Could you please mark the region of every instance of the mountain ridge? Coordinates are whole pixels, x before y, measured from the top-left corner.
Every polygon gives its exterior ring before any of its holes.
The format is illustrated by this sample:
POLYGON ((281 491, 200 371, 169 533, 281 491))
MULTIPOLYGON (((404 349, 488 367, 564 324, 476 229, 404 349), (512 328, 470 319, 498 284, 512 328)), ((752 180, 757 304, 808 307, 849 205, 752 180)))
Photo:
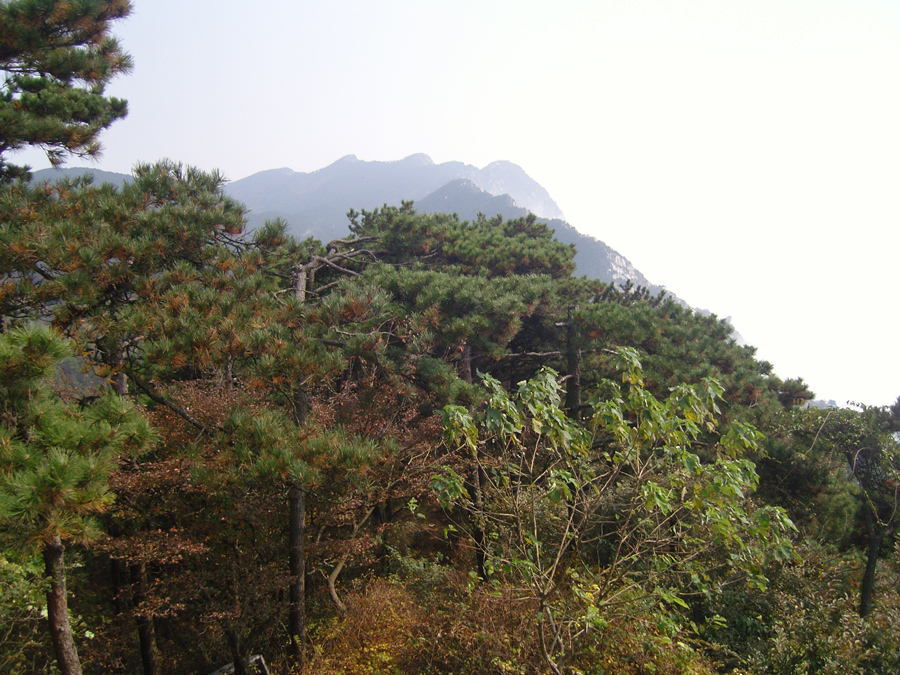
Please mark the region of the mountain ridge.
MULTIPOLYGON (((600 240, 582 233, 562 219, 537 218, 554 230, 556 238, 564 243, 576 245, 575 265, 577 273, 612 283, 625 283, 630 281, 636 285, 645 286, 655 293, 662 291, 662 287, 654 285, 626 258, 600 240)), ((413 204, 417 210, 429 213, 455 213, 463 220, 474 220, 480 215, 491 217, 499 214, 508 219, 526 217, 531 211, 519 206, 509 194, 493 195, 477 186, 473 181, 458 178, 413 204)))
MULTIPOLYGON (((398 206, 405 201, 413 201, 416 210, 431 213, 455 213, 463 220, 474 221, 479 214, 514 219, 533 213, 555 231, 558 240, 576 247, 576 273, 617 285, 628 282, 646 287, 656 294, 664 288, 652 284, 628 259, 598 239, 582 233, 562 218, 562 212, 549 193, 516 164, 505 160, 494 161, 482 169, 457 161, 436 164, 427 154, 418 153, 393 161, 363 161, 351 153, 314 172, 297 172, 285 167, 261 171, 225 185, 224 191, 248 207, 247 221, 250 227, 258 227, 268 220, 279 218, 287 222, 291 233, 299 237, 311 236, 326 242, 346 236, 349 230, 348 210, 371 210, 387 205, 398 206)), ((34 180, 51 179, 55 176, 77 176, 93 172, 97 181, 118 184, 130 179, 128 175, 77 168, 73 169, 47 169, 34 172, 34 180)))
POLYGON ((519 205, 544 218, 562 218, 562 212, 544 188, 528 176, 524 170, 511 162, 494 162, 482 169, 456 160, 437 164, 427 155, 420 152, 395 161, 364 161, 351 154, 313 172, 281 172, 267 179, 276 180, 281 191, 277 196, 269 194, 262 199, 257 187, 260 173, 232 182, 226 188, 230 195, 246 204, 253 211, 275 211, 291 213, 318 212, 323 198, 352 198, 359 204, 353 208, 374 208, 383 204, 399 205, 402 200, 417 201, 451 181, 460 178, 468 179, 490 194, 508 193, 519 205), (313 196, 311 200, 301 204, 297 198, 313 196))

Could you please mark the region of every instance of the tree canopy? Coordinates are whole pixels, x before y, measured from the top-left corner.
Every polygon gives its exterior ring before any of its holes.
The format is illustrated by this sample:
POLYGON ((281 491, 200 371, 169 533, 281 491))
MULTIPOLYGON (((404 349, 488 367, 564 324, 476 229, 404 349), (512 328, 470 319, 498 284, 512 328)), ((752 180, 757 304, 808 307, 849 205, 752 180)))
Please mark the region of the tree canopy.
POLYGON ((114 122, 128 114, 125 100, 105 96, 105 87, 113 77, 131 70, 131 60, 111 35, 111 22, 129 15, 132 8, 128 0, 13 0, 0 3, 0 69, 4 78, 0 90, 0 183, 28 176, 28 168, 8 163, 8 153, 27 146, 44 148, 52 165, 60 165, 68 155, 96 156, 100 153, 99 134, 114 122))
POLYGON ((104 96, 104 86, 130 62, 109 34, 110 24, 131 12, 129 2, 18 0, 0 3, 0 56, 5 75, 0 108, 0 668, 49 673, 197 673, 227 668, 244 675, 262 666, 281 673, 772 673, 896 673, 900 666, 897 436, 899 407, 820 410, 805 407, 813 395, 802 379, 783 379, 749 347, 737 345, 730 324, 629 283, 617 286, 572 276, 574 250, 532 217, 514 219, 418 214, 410 203, 350 214, 351 234, 336 241, 297 240, 280 220, 248 232, 243 207, 222 193, 222 177, 166 160, 139 166, 126 186, 94 185, 89 178, 32 185, 6 155, 29 144, 46 149, 52 161, 96 152, 99 133, 126 112, 124 102, 104 96))

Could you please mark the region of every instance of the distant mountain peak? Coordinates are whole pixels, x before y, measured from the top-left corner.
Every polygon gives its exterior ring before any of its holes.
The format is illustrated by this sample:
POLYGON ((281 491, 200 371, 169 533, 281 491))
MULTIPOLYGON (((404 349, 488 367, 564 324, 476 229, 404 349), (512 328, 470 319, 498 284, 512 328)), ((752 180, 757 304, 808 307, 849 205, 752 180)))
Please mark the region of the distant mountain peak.
POLYGON ((425 197, 415 202, 414 206, 417 210, 432 213, 456 213, 463 220, 474 220, 478 213, 491 217, 501 214, 506 218, 522 217, 528 215, 528 210, 518 206, 513 198, 509 194, 493 195, 483 190, 473 181, 467 178, 460 178, 451 181, 425 197))
MULTIPOLYGON (((562 214, 545 189, 528 176, 522 168, 509 161, 493 162, 482 169, 460 162, 433 163, 429 156, 421 153, 391 162, 360 161, 355 155, 347 155, 328 166, 307 174, 287 168, 266 170, 225 185, 224 191, 249 207, 248 220, 251 226, 258 226, 268 219, 280 217, 288 222, 293 233, 298 236, 313 236, 326 242, 347 235, 348 225, 346 215, 349 210, 374 209, 386 204, 396 206, 405 200, 413 200, 416 211, 432 213, 455 213, 463 220, 473 221, 479 212, 490 218, 499 215, 510 220, 534 213, 551 227, 561 242, 575 244, 577 251, 575 258, 578 273, 612 283, 631 282, 659 291, 626 258, 597 239, 583 234, 560 218, 548 218, 536 204, 535 199, 562 214)), ((117 184, 130 180, 128 175, 106 173, 90 169, 48 169, 35 172, 34 180, 54 180, 60 177, 94 173, 96 181, 117 184)))
MULTIPOLYGON (((454 213, 463 221, 474 221, 479 213, 489 218, 500 215, 505 219, 513 219, 527 216, 531 210, 522 207, 508 194, 495 195, 481 188, 475 181, 461 178, 449 182, 422 199, 415 202, 414 207, 417 211, 429 213, 454 213)), ((563 243, 574 244, 577 252, 574 259, 577 273, 615 284, 628 282, 647 287, 654 293, 663 289, 651 284, 641 272, 625 257, 594 237, 582 234, 564 220, 539 218, 554 230, 556 238, 563 243)))
POLYGON ((523 168, 513 162, 506 160, 497 160, 489 164, 482 169, 483 172, 486 172, 498 170, 516 172, 522 175, 527 175, 523 168))
POLYGON ((359 163, 360 161, 356 155, 352 154, 348 154, 331 163, 331 164, 312 173, 316 173, 337 167, 355 164, 359 163))
POLYGON ((480 188, 493 195, 509 194, 519 206, 543 218, 564 220, 563 212, 545 189, 527 174, 524 169, 511 161, 501 160, 490 163, 479 171, 473 179, 480 188))
POLYGON ((398 161, 401 163, 410 165, 429 166, 435 165, 432 159, 429 155, 422 153, 416 153, 406 157, 398 161))
POLYGON ((284 177, 293 175, 297 172, 287 167, 283 167, 281 168, 264 170, 253 175, 256 176, 262 176, 275 177, 273 176, 284 177))

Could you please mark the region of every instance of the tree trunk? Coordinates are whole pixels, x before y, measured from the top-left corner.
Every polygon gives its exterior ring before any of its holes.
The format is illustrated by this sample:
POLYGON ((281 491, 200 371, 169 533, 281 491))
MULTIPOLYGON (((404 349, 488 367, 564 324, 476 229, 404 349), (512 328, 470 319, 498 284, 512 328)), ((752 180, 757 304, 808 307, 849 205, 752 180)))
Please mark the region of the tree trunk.
POLYGON ((305 525, 305 496, 301 486, 295 483, 289 488, 289 568, 291 579, 289 593, 289 610, 288 625, 292 655, 300 664, 305 664, 305 554, 304 547, 305 525))
POLYGON ((294 392, 292 404, 293 406, 293 418, 295 423, 299 426, 303 426, 308 422, 309 398, 306 389, 302 385, 298 385, 294 392))
POLYGON ((880 526, 870 504, 865 504, 864 509, 865 518, 868 532, 867 561, 860 589, 860 598, 859 615, 864 618, 873 611, 873 600, 876 576, 876 570, 877 562, 884 536, 884 528, 880 526))
POLYGON ((473 536, 475 547, 477 573, 482 580, 487 580, 487 571, 486 564, 487 560, 486 551, 486 542, 484 526, 484 520, 483 485, 486 477, 483 474, 483 470, 479 464, 475 468, 473 473, 474 497, 476 513, 474 517, 473 536))
POLYGON ((472 356, 471 345, 465 344, 462 348, 462 354, 460 367, 462 379, 466 382, 471 384, 473 382, 472 365, 472 356))
POLYGON ((122 560, 117 558, 110 558, 110 568, 111 582, 113 589, 113 603, 116 615, 122 615, 126 610, 126 606, 124 594, 125 590, 124 574, 125 566, 122 560))
MULTIPOLYGON (((538 616, 539 639, 542 656, 554 675, 562 675, 562 671, 556 661, 553 657, 547 644, 547 622, 544 617, 546 612, 549 617, 549 608, 544 605, 542 600, 540 609, 538 616)), ((555 644, 556 631, 553 630, 554 641, 550 644, 555 644)), ((551 630, 554 628, 551 625, 551 630)))
POLYGON ((232 391, 234 383, 233 366, 234 358, 230 355, 226 357, 224 373, 224 380, 226 391, 232 391))
POLYGON ((143 671, 145 675, 160 675, 159 654, 156 638, 154 621, 152 616, 144 613, 141 607, 146 599, 148 586, 146 564, 142 562, 131 566, 132 586, 132 596, 138 630, 143 671))
MULTIPOLYGON (((346 607, 340 598, 336 590, 336 580, 343 569, 350 555, 350 551, 346 551, 342 556, 326 579, 329 593, 333 602, 337 608, 342 613, 346 611, 346 607)), ((359 521, 355 522, 350 538, 351 540, 356 537, 359 531, 376 510, 378 506, 373 506, 369 510, 359 521)))
MULTIPOLYGON (((306 619, 305 594, 305 551, 304 547, 305 527, 305 495, 301 486, 295 482, 289 487, 289 572, 291 578, 289 592, 288 629, 292 656, 302 667, 306 664, 305 646, 306 640, 305 623, 306 619)), ((302 427, 307 423, 309 403, 308 395, 305 387, 299 384, 293 393, 294 423, 302 427)), ((295 294, 298 300, 305 303, 307 291, 313 282, 315 270, 299 264, 295 290, 295 294)))
POLYGON ((247 659, 242 655, 241 642, 237 633, 231 626, 226 629, 226 636, 232 655, 233 675, 248 675, 247 670, 247 659))
POLYGON ((297 267, 297 274, 295 284, 295 297, 301 302, 305 302, 308 288, 308 270, 306 265, 299 264, 297 267))
POLYGON ((50 586, 47 592, 47 606, 49 630, 59 669, 62 675, 82 675, 82 670, 69 620, 66 589, 66 576, 64 564, 64 547, 58 534, 54 534, 52 543, 46 544, 43 551, 46 574, 50 581, 50 586))
POLYGON ((336 590, 336 580, 340 573, 343 569, 349 554, 344 554, 332 570, 326 579, 327 583, 327 587, 330 596, 336 608, 343 614, 346 610, 346 606, 340 598, 336 590))
MULTIPOLYGON (((116 616, 123 614, 127 611, 126 592, 127 578, 126 580, 127 567, 125 563, 121 558, 115 557, 110 557, 110 575, 113 592, 113 604, 116 616)), ((108 533, 114 538, 120 537, 122 534, 121 528, 115 520, 111 520, 107 526, 108 533)))
POLYGON ((572 307, 568 307, 567 324, 567 371, 565 407, 570 417, 578 418, 581 400, 580 383, 580 355, 576 347, 576 333, 572 307))

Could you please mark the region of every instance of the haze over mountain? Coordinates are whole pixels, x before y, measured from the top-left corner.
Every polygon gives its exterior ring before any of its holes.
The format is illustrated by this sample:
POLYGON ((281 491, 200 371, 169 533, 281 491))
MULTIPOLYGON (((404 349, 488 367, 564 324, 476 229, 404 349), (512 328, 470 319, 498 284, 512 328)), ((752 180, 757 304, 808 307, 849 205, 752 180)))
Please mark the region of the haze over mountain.
POLYGON ((351 209, 374 209, 386 204, 396 206, 411 200, 417 210, 432 213, 457 213, 462 220, 474 220, 479 213, 489 217, 519 218, 533 213, 553 228, 561 242, 575 244, 577 273, 609 282, 631 282, 657 290, 626 258, 595 238, 582 234, 563 220, 563 213, 547 191, 518 166, 508 161, 495 161, 482 169, 460 162, 434 163, 426 154, 416 154, 398 161, 363 161, 349 155, 318 171, 303 173, 282 169, 261 172, 227 185, 225 191, 249 207, 248 221, 255 226, 278 216, 288 222, 296 236, 313 236, 324 241, 345 236, 348 231, 347 212, 351 209))
MULTIPOLYGON (((261 226, 266 220, 281 218, 289 224, 291 233, 299 237, 312 236, 325 242, 347 235, 349 224, 346 214, 350 210, 370 210, 386 205, 398 206, 404 201, 413 201, 417 210, 430 213, 455 213, 463 220, 475 220, 480 213, 487 217, 500 215, 509 220, 533 213, 555 230, 558 240, 576 245, 576 273, 607 282, 622 283, 629 281, 657 292, 663 288, 654 285, 622 255, 597 239, 581 233, 563 219, 562 212, 549 193, 520 167, 508 161, 495 161, 482 169, 460 162, 434 163, 426 154, 416 154, 397 161, 361 161, 351 154, 318 171, 303 173, 284 168, 260 172, 226 185, 224 191, 249 208, 247 219, 251 227, 261 226)), ((130 178, 126 175, 83 169, 47 169, 33 172, 36 180, 93 173, 96 181, 118 184, 130 178)))
POLYGON ((56 169, 52 168, 32 171, 32 181, 55 181, 63 178, 72 179, 87 175, 92 176, 95 184, 109 183, 118 187, 131 180, 131 176, 127 174, 107 171, 84 167, 74 167, 56 169))
MULTIPOLYGON (((896 2, 766 2, 650 1, 516 4, 514 13, 501 3, 256 3, 262 10, 248 13, 244 3, 217 3, 213 31, 207 13, 194 4, 157 0, 145 3, 116 33, 136 62, 134 74, 111 83, 109 94, 128 100, 129 116, 106 133, 100 168, 127 174, 135 162, 168 157, 236 179, 279 166, 312 173, 352 152, 362 159, 395 159, 422 151, 438 162, 461 159, 482 168, 499 157, 516 162, 549 191, 571 224, 625 254, 648 277, 673 289, 690 304, 735 317, 751 343, 785 375, 804 376, 821 396, 888 406, 896 400, 900 365, 893 344, 897 329, 891 291, 900 284, 897 184, 900 180, 900 91, 890 85, 900 72, 900 13, 896 2), (552 95, 555 106, 527 100, 528 91, 552 95), (192 44, 190 68, 173 44, 192 44), (542 48, 521 49, 525 40, 542 48)), ((18 163, 49 166, 42 148, 17 153, 18 163)))
MULTIPOLYGON (((576 245, 575 261, 577 274, 616 283, 632 282, 649 288, 654 292, 659 292, 663 288, 651 284, 643 274, 626 258, 600 240, 582 233, 562 219, 538 218, 554 229, 557 239, 565 243, 576 245)), ((482 189, 472 181, 465 179, 458 179, 448 183, 415 203, 417 211, 432 213, 455 213, 463 220, 474 220, 481 214, 488 217, 501 215, 508 220, 529 215, 529 209, 523 208, 508 194, 496 195, 482 189)))
POLYGON ((416 154, 397 161, 362 161, 349 154, 326 167, 309 173, 296 172, 285 168, 261 172, 229 184, 225 190, 252 210, 251 222, 257 223, 275 215, 285 218, 302 234, 305 229, 310 233, 343 232, 346 212, 350 209, 374 209, 384 204, 399 205, 404 200, 418 201, 452 180, 465 178, 492 195, 509 194, 518 205, 544 218, 563 218, 562 212, 544 188, 531 178, 519 167, 509 162, 495 162, 482 169, 460 162, 447 162, 436 164, 425 154, 416 154))

